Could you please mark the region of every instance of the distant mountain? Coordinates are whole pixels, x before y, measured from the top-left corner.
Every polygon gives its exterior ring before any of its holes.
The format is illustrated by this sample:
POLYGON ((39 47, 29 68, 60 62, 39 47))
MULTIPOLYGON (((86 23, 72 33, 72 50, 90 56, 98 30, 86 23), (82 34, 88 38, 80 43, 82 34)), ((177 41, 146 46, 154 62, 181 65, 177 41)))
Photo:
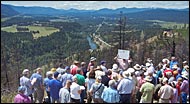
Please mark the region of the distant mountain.
POLYGON ((31 7, 17 6, 11 6, 12 8, 22 14, 27 14, 34 15, 32 14, 46 15, 54 15, 61 14, 62 11, 49 7, 40 7, 34 6, 36 7, 31 7))
POLYGON ((12 15, 14 15, 18 13, 22 14, 35 15, 49 15, 53 16, 57 15, 61 15, 80 16, 105 16, 118 17, 120 13, 121 10, 125 16, 126 15, 129 19, 130 18, 145 20, 159 20, 175 22, 183 22, 188 23, 189 21, 189 8, 181 9, 172 9, 154 8, 124 8, 126 7, 115 9, 111 9, 105 8, 98 10, 82 10, 74 9, 72 8, 68 10, 60 9, 56 9, 49 7, 29 7, 19 6, 7 5, 1 4, 2 14, 7 15, 7 14, 12 15), (12 12, 7 12, 9 11, 14 11, 12 12), (8 8, 10 9, 7 9, 8 8))
POLYGON ((6 5, 1 4, 1 17, 7 17, 12 16, 20 14, 11 7, 12 6, 6 5))
POLYGON ((101 14, 119 14, 121 10, 123 13, 134 13, 144 11, 152 9, 150 8, 127 8, 123 7, 123 8, 114 9, 110 9, 104 8, 96 11, 96 13, 101 14))
POLYGON ((187 9, 183 10, 175 10, 159 9, 151 9, 153 10, 144 11, 136 13, 130 13, 125 15, 129 18, 133 18, 147 20, 159 20, 172 22, 176 22, 189 23, 189 11, 187 9))

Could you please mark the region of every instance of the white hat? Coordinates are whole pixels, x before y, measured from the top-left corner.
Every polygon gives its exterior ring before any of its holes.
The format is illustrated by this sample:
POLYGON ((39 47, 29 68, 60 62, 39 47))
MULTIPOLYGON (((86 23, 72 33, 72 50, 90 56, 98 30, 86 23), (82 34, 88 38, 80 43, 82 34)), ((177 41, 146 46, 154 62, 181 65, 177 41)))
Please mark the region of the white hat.
POLYGON ((126 70, 130 73, 134 73, 135 72, 134 68, 129 68, 126 70))
POLYGON ((190 79, 187 77, 189 76, 188 73, 184 73, 183 75, 182 73, 182 77, 186 79, 190 79))
POLYGON ((99 80, 102 80, 102 77, 100 76, 95 77, 99 80))
POLYGON ((124 71, 122 74, 124 78, 131 76, 130 75, 129 71, 124 71))
POLYGON ((187 61, 183 61, 184 64, 188 62, 187 61))
POLYGON ((175 56, 172 56, 171 58, 172 60, 176 59, 175 56))
POLYGON ((28 69, 24 69, 22 73, 23 74, 27 74, 29 73, 26 73, 30 71, 28 69))
POLYGON ((112 71, 118 71, 118 65, 117 64, 113 64, 112 69, 112 71))
POLYGON ((171 62, 166 58, 165 58, 161 60, 163 61, 162 62, 168 61, 167 62, 167 63, 171 62))
POLYGON ((148 67, 152 65, 150 63, 146 63, 146 67, 148 67))
POLYGON ((149 58, 147 58, 147 62, 151 62, 153 61, 149 58))
POLYGON ((133 68, 136 70, 140 70, 141 68, 142 67, 138 64, 136 64, 133 68))
POLYGON ((95 57, 91 57, 90 60, 91 61, 95 61, 97 59, 95 57))
POLYGON ((150 82, 151 80, 152 82, 152 78, 150 76, 146 76, 145 79, 145 80, 150 82))
POLYGON ((186 65, 184 67, 186 70, 190 68, 188 67, 190 66, 186 65))
POLYGON ((178 68, 177 64, 176 64, 172 66, 172 69, 177 69, 178 68))
POLYGON ((140 71, 135 71, 135 75, 138 76, 140 75, 140 71))
POLYGON ((46 76, 54 75, 53 74, 53 72, 52 71, 48 71, 47 73, 46 71, 46 76))

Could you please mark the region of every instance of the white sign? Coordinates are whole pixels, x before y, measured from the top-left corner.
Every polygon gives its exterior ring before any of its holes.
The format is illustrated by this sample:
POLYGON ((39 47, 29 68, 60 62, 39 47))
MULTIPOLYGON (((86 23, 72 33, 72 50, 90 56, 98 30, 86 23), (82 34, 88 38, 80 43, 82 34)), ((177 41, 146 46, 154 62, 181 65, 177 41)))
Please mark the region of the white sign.
POLYGON ((125 59, 129 59, 129 55, 130 51, 128 50, 124 50, 118 49, 118 58, 125 59))

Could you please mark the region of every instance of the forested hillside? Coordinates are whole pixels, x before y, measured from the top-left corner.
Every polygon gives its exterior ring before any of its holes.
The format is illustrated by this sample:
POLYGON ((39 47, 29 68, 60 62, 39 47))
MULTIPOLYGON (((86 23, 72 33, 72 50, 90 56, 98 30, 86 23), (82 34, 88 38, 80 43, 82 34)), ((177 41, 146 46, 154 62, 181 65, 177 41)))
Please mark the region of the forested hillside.
POLYGON ((97 58, 97 65, 99 65, 101 60, 107 61, 107 67, 112 69, 112 65, 115 63, 114 57, 117 56, 118 49, 130 50, 130 56, 133 60, 132 65, 138 64, 142 65, 145 64, 146 59, 150 57, 155 65, 156 67, 163 58, 170 58, 173 53, 173 43, 175 43, 175 55, 181 64, 185 60, 189 61, 189 9, 179 10, 154 9, 150 8, 119 8, 114 10, 110 9, 92 10, 79 10, 73 9, 67 10, 63 10, 51 8, 35 7, 27 7, 9 6, 1 4, 2 15, 1 19, 5 19, 1 23, 1 91, 4 96, 8 93, 16 91, 19 83, 19 79, 22 74, 22 69, 28 68, 32 72, 38 67, 42 67, 43 71, 43 75, 45 78, 45 73, 54 67, 56 68, 58 63, 63 63, 64 66, 70 66, 74 60, 83 61, 88 63, 92 56, 97 58), (164 37, 163 31, 169 31, 176 36, 164 37), (90 43, 98 47, 92 50, 90 43), (35 27, 35 31, 28 28, 35 27), (55 29, 57 31, 48 32, 55 29), (120 45, 121 40, 123 48, 120 45), (5 16, 9 18, 2 18, 5 16), (122 16, 120 13, 122 11, 122 16), (18 14, 18 16, 13 16, 18 14), (110 47, 106 46, 110 45, 110 47))

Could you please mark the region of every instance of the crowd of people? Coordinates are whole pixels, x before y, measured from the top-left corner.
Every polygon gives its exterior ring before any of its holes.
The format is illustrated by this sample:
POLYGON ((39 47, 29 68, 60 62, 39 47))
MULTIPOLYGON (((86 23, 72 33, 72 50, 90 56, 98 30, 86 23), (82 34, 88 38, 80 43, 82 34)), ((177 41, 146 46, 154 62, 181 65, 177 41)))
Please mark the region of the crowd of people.
POLYGON ((19 93, 15 96, 14 101, 16 103, 44 103, 42 102, 51 103, 187 103, 189 94, 189 66, 187 61, 184 61, 182 67, 180 67, 180 63, 178 62, 176 57, 172 56, 171 59, 164 58, 158 65, 154 65, 149 57, 144 65, 140 65, 136 62, 134 66, 131 65, 132 59, 122 59, 117 57, 113 59, 115 63, 114 63, 111 68, 106 67, 107 63, 104 59, 99 63, 97 62, 95 57, 91 57, 89 63, 84 62, 74 61, 72 65, 65 66, 61 63, 58 68, 51 68, 51 70, 45 73, 47 77, 43 78, 42 73, 42 68, 37 68, 33 74, 29 78, 29 69, 23 69, 23 75, 20 79, 20 85, 18 89, 19 93), (88 99, 85 101, 84 99, 88 99))

